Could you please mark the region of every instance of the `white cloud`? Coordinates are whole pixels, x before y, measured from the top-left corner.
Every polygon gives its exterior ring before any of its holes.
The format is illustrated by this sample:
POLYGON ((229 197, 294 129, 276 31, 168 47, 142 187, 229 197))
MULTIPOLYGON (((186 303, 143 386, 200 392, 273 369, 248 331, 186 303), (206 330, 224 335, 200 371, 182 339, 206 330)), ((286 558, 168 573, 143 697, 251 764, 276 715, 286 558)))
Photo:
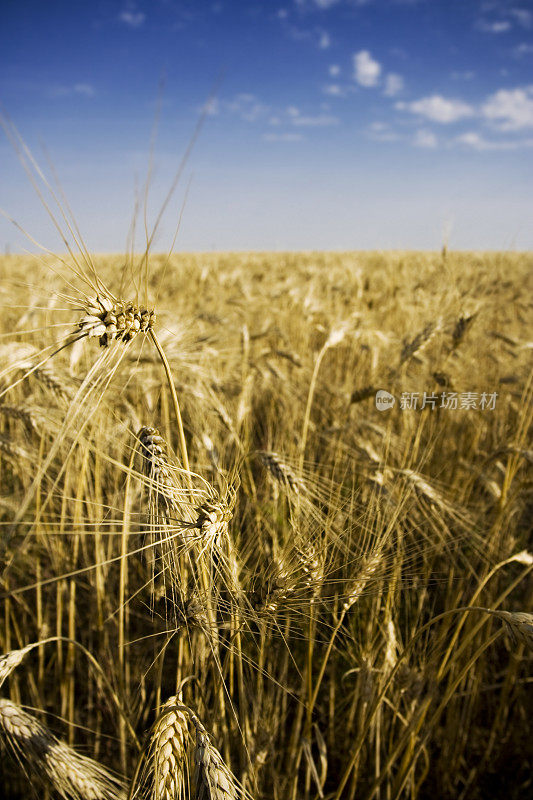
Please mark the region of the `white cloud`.
POLYGON ((326 31, 321 31, 318 44, 319 49, 328 49, 331 45, 331 39, 329 35, 326 31))
POLYGON ((319 49, 328 49, 331 45, 331 39, 329 35, 326 31, 320 31, 319 39, 318 44, 319 49))
POLYGON ((533 14, 530 10, 519 8, 513 8, 509 10, 509 14, 517 21, 519 25, 525 28, 530 28, 533 24, 533 14))
POLYGON ((470 131, 458 136, 454 141, 459 144, 465 145, 478 151, 501 150, 512 150, 524 147, 533 147, 533 139, 506 141, 494 141, 486 139, 478 133, 470 131))
POLYGON ((437 138, 434 133, 428 130, 418 130, 413 140, 413 145, 421 148, 432 149, 436 148, 438 143, 437 138))
POLYGON ((379 122, 375 122, 370 125, 368 133, 369 136, 372 140, 385 143, 397 141, 401 138, 395 131, 393 131, 387 123, 379 122))
POLYGON ((529 43, 521 43, 515 47, 513 51, 513 55, 518 58, 524 57, 533 53, 533 44, 529 43))
POLYGON ((297 126, 316 127, 321 127, 335 125, 339 124, 339 119, 334 116, 326 114, 320 114, 313 116, 301 116, 299 115, 292 118, 292 124, 297 126))
POLYGON ((237 115, 246 122, 254 122, 270 112, 269 107, 258 100, 255 95, 248 93, 240 93, 234 97, 231 101, 222 104, 225 109, 237 115))
POLYGON ((451 78, 455 80, 463 80, 467 81, 475 79, 476 74, 473 70, 457 71, 455 70, 451 72, 451 78))
POLYGON ((94 86, 90 84, 86 83, 76 83, 73 88, 73 93, 83 95, 87 97, 94 97, 96 93, 94 86))
POLYGON ((484 32, 494 34, 500 34, 508 32, 511 28, 511 23, 507 20, 500 20, 489 22, 484 20, 480 20, 477 25, 478 29, 484 32))
POLYGON ((402 102, 396 103, 396 108, 400 110, 405 110, 417 115, 425 117, 435 122, 446 124, 454 122, 467 117, 473 116, 474 110, 471 106, 460 100, 447 98, 440 95, 433 95, 408 103, 402 102))
POLYGON ((331 64, 333 65, 330 65, 328 70, 329 74, 332 77, 338 77, 341 71, 340 66, 336 64, 331 64))
POLYGON ((143 12, 130 10, 123 10, 119 15, 119 20, 128 26, 132 28, 137 28, 141 27, 144 23, 146 16, 143 12))
POLYGON ((269 142, 297 142, 302 140, 303 136, 298 133, 265 133, 262 137, 263 140, 269 142))
POLYGON ((337 84, 328 84, 323 87, 323 93, 330 96, 335 97, 343 97, 347 94, 341 85, 337 84))
POLYGON ((57 85, 49 87, 46 91, 47 96, 54 98, 57 98, 77 95, 91 98, 96 96, 96 89, 92 84, 80 82, 70 86, 62 85, 57 85))
POLYGON ((338 0, 312 0, 313 4, 319 8, 322 9, 327 9, 335 5, 340 1, 338 0))
POLYGON ((394 73, 389 73, 385 79, 385 85, 384 94, 389 97, 395 96, 404 90, 404 80, 401 75, 394 73))
POLYGON ((502 131, 514 131, 533 126, 533 84, 527 87, 510 90, 502 89, 490 96, 482 108, 482 112, 485 118, 491 122, 502 131))
POLYGON ((201 110, 205 115, 210 116, 215 116, 219 114, 220 108, 220 103, 218 98, 211 98, 202 106, 201 110))
POLYGON ((368 50, 361 50, 353 56, 354 70, 354 79, 362 86, 367 87, 373 87, 378 84, 381 73, 381 64, 373 58, 368 50))

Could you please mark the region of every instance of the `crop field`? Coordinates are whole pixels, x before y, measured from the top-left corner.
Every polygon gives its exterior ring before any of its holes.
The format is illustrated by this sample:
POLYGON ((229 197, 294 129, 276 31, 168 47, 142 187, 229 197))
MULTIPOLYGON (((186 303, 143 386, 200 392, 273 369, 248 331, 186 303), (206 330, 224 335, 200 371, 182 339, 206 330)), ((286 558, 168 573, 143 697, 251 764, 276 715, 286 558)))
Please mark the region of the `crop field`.
POLYGON ((532 788, 533 720, 531 713, 532 591, 533 255, 525 253, 381 252, 91 255, 82 247, 63 256, 5 256, 0 259, 0 776, 5 800, 33 797, 85 800, 237 800, 425 800, 509 800, 526 797, 532 788))

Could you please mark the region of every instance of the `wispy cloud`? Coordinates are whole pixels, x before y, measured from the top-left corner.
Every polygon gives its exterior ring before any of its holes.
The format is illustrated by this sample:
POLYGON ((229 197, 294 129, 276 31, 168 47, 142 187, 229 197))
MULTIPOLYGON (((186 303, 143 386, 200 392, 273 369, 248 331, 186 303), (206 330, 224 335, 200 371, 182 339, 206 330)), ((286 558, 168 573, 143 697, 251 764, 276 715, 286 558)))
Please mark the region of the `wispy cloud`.
POLYGON ((397 102, 395 105, 398 110, 406 111, 442 124, 449 124, 465 118, 473 116, 475 112, 472 106, 460 100, 456 99, 446 98, 440 95, 433 95, 410 102, 397 102))
POLYGON ((353 55, 354 73, 354 78, 359 85, 369 88, 378 85, 380 77, 382 71, 381 64, 373 58, 368 50, 362 50, 353 55))
POLYGON ((96 89, 91 83, 80 82, 72 85, 55 85, 51 86, 46 89, 46 96, 53 98, 58 98, 78 95, 87 98, 92 98, 96 96, 96 89))
POLYGON ((96 91, 93 85, 88 83, 76 83, 73 87, 73 93, 81 95, 88 97, 93 97, 96 95, 96 91))
POLYGON ((302 141, 304 137, 299 133, 291 132, 279 133, 267 132, 262 135, 262 140, 269 142, 297 142, 302 141))
POLYGON ((509 90, 505 89, 499 90, 488 98, 482 108, 482 113, 484 117, 502 131, 514 131, 533 126, 533 85, 509 90))
POLYGON ((333 64, 328 67, 328 72, 331 77, 336 77, 340 75, 341 70, 339 65, 337 64, 333 64))
POLYGON ((255 95, 251 93, 240 93, 229 99, 218 99, 202 109, 210 115, 227 114, 235 116, 248 123, 256 123, 261 122, 266 125, 286 130, 272 133, 272 141, 282 141, 283 137, 297 135, 290 132, 290 128, 304 128, 333 126, 340 123, 339 118, 326 112, 328 107, 323 103, 321 113, 304 112, 297 106, 293 104, 282 108, 273 107, 264 103, 255 95))
POLYGON ((513 49, 512 54, 517 58, 521 58, 533 54, 533 44, 529 43, 521 43, 513 49))
POLYGON ((431 131, 422 129, 417 131, 413 140, 413 145, 420 148, 433 149, 437 147, 438 143, 437 136, 431 131))
POLYGON ((220 103, 221 108, 237 115, 243 120, 247 122, 254 122, 268 114, 270 111, 270 107, 258 100, 254 94, 248 93, 240 93, 229 101, 224 101, 220 103))
POLYGON ((506 20, 496 20, 494 21, 478 20, 476 27, 483 32, 491 34, 502 34, 510 31, 512 26, 510 21, 506 20))
POLYGON ((331 45, 331 39, 329 34, 325 31, 319 31, 319 36, 318 45, 319 49, 328 49, 331 45))
POLYGON ((496 14, 495 18, 489 19, 482 17, 476 21, 476 28, 483 32, 491 34, 500 34, 509 32, 514 27, 519 27, 525 29, 530 29, 533 25, 533 12, 529 9, 521 7, 513 7, 508 3, 504 3, 497 5, 493 4, 492 6, 485 4, 485 12, 496 14))
POLYGON ((533 12, 530 10, 522 8, 511 8, 508 12, 511 17, 515 19, 520 26, 527 29, 533 27, 533 12))
POLYGON ((311 116, 303 116, 295 119, 293 124, 297 126, 308 127, 325 127, 338 125, 340 122, 339 118, 332 115, 322 114, 321 115, 311 116))
POLYGON ((477 132, 469 131, 455 138, 454 142, 458 144, 463 145, 478 151, 509 150, 514 150, 526 147, 533 147, 533 139, 529 139, 501 141, 488 140, 477 132))
POLYGON ((340 84, 332 83, 333 84, 328 84, 323 87, 322 91, 327 95, 334 97, 343 97, 346 95, 346 91, 340 84))
POLYGON ((397 95, 403 91, 404 87, 404 80, 402 76, 398 74, 394 73, 389 73, 385 79, 385 83, 384 94, 389 97, 393 97, 397 95))
POLYGON ((330 34, 322 28, 316 27, 304 27, 300 25, 296 25, 289 21, 289 16, 277 16, 281 21, 283 30, 286 36, 292 40, 298 42, 308 42, 313 44, 321 50, 326 50, 330 48, 332 43, 330 34))
POLYGON ((208 116, 216 116, 220 111, 220 103, 218 99, 214 97, 208 100, 199 110, 208 116))
POLYGON ((296 0, 296 5, 300 6, 311 5, 323 10, 326 10, 338 4, 342 0, 296 0))
POLYGON ((451 78, 455 80, 469 81, 475 79, 476 75, 475 71, 470 70, 459 71, 455 70, 451 72, 451 78))
POLYGON ((398 141, 401 138, 398 133, 393 130, 388 123, 380 122, 374 122, 369 126, 368 133, 369 137, 374 141, 386 143, 398 141))
POLYGON ((302 114, 296 106, 289 106, 287 109, 287 115, 291 125, 308 128, 323 128, 332 125, 338 125, 340 121, 338 117, 335 117, 331 114, 302 114))
POLYGON ((140 28, 144 23, 146 19, 146 16, 143 12, 132 9, 126 9, 121 11, 119 15, 119 19, 122 23, 131 28, 140 28))

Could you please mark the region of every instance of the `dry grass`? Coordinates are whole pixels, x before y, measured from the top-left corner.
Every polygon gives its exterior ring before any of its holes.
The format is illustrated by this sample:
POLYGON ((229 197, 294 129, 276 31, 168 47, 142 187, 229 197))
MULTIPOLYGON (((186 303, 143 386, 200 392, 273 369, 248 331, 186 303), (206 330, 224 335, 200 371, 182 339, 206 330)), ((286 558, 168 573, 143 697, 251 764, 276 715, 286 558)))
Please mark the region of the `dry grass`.
POLYGON ((42 761, 51 752, 100 776, 120 771, 133 797, 170 800, 180 797, 359 800, 516 798, 525 796, 530 780, 533 733, 527 701, 532 633, 531 595, 532 256, 525 254, 433 253, 232 254, 132 257, 0 258, 0 514, 1 534, 0 733, 15 759, 1 757, 0 773, 8 800, 28 796, 25 772, 52 780, 42 761), (442 393, 498 393, 494 410, 441 408, 442 393), (404 391, 439 395, 435 408, 401 409, 399 399, 404 391), (397 397, 394 408, 379 412, 372 396, 384 388, 397 397), (53 734, 23 708, 46 711, 53 734))

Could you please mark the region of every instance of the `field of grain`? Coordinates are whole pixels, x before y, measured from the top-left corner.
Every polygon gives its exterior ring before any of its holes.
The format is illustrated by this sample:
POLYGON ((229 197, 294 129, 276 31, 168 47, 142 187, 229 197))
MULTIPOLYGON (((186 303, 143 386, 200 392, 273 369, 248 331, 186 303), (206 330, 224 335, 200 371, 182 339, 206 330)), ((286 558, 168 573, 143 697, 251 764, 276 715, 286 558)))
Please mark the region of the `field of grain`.
POLYGON ((109 257, 6 256, 0 260, 0 699, 1 780, 4 798, 61 797, 85 800, 253 797, 278 800, 521 799, 531 790, 533 727, 531 715, 532 587, 532 337, 533 257, 529 254, 443 253, 263 253, 109 257), (376 408, 378 389, 394 395, 394 405, 376 408))

